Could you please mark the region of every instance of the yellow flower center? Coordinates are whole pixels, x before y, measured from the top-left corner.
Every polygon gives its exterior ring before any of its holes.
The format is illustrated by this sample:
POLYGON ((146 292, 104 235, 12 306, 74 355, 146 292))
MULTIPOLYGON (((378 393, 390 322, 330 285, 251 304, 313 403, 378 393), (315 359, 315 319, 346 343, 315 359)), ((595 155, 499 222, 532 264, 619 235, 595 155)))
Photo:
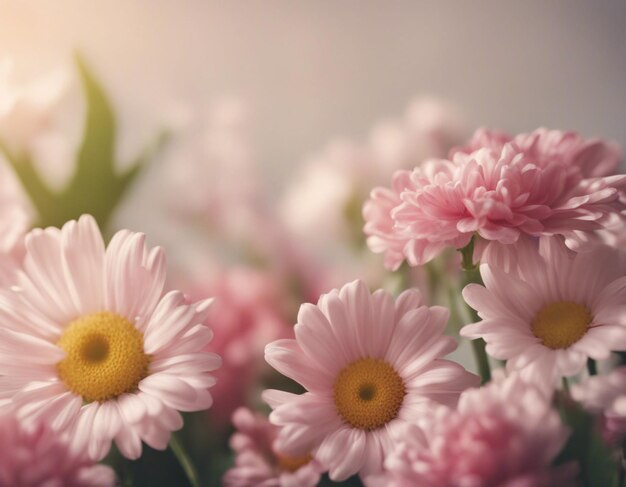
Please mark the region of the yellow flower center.
POLYGON ((541 308, 535 317, 531 325, 533 334, 542 341, 543 345, 552 349, 562 349, 567 348, 582 338, 585 334, 592 319, 591 313, 586 306, 577 303, 566 301, 562 301, 549 304, 541 308))
POLYGON ((276 454, 276 457, 280 470, 283 471, 292 473, 297 471, 302 467, 306 465, 312 460, 312 456, 310 454, 308 455, 297 457, 293 457, 281 454, 276 454))
POLYGON ((83 316, 70 323, 57 343, 58 346, 66 352, 66 357, 57 364, 58 374, 69 390, 80 396, 87 402, 110 400, 124 393, 135 391, 140 381, 147 376, 150 356, 143 352, 143 335, 133 324, 124 317, 108 312, 99 312, 83 316))
POLYGON ((397 372, 389 364, 382 360, 371 358, 364 358, 351 363, 341 371, 334 383, 334 399, 337 410, 342 419, 353 427, 366 430, 373 430, 381 427, 395 418, 399 411, 406 393, 404 382, 397 372))

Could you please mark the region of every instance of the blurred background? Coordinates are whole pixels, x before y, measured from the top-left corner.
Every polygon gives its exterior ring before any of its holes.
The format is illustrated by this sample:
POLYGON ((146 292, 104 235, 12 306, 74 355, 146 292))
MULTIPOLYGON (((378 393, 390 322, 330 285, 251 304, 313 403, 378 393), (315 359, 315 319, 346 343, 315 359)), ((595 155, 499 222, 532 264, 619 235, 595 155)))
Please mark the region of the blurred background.
POLYGON ((258 0, 221 2, 217 1, 115 0, 105 1, 0 1, 0 55, 15 56, 19 69, 26 73, 48 70, 67 59, 74 49, 81 49, 110 92, 122 127, 119 152, 128 157, 138 150, 173 104, 181 102, 207 106, 224 95, 241 97, 253 107, 264 173, 277 178, 336 135, 362 136, 375 120, 400 113, 413 96, 425 93, 441 96, 458 104, 474 125, 488 125, 515 132, 543 126, 575 129, 586 135, 602 135, 626 144, 626 3, 621 0, 584 1, 579 0, 508 2, 490 0, 475 2, 449 1, 373 1, 363 0, 299 2, 258 0))
MULTIPOLYGON (((452 254, 423 270, 385 273, 381 258, 365 249, 359 209, 373 186, 388 185, 394 169, 414 167, 424 157, 441 157, 481 125, 516 133, 544 126, 612 139, 626 146, 626 3, 622 0, 585 1, 577 0, 508 2, 328 0, 305 2, 250 0, 213 1, 119 0, 85 2, 80 0, 0 1, 0 142, 15 142, 14 153, 26 152, 52 189, 63 189, 72 178, 75 157, 83 139, 84 115, 92 99, 82 95, 74 57, 78 51, 110 102, 116 123, 113 160, 122 173, 164 134, 166 139, 141 170, 112 216, 109 232, 122 227, 148 233, 150 243, 165 245, 172 270, 170 283, 193 296, 213 295, 220 298, 209 324, 215 329, 215 349, 226 359, 210 420, 216 437, 206 438, 206 415, 189 415, 183 435, 207 485, 213 485, 233 460, 227 448, 229 414, 241 403, 262 410, 258 392, 280 380, 258 367, 265 343, 290 334, 300 302, 316 300, 320 293, 358 277, 395 291, 412 284, 428 290, 430 301, 448 304, 449 292, 436 277, 452 274, 452 254), (12 111, 5 108, 14 97, 25 101, 12 111)), ((172 457, 151 452, 131 466, 147 485, 180 485, 172 457), (141 477, 158 463, 172 467, 158 469, 150 480, 141 477)), ((465 343, 454 357, 473 368, 465 343)), ((467 319, 452 309, 452 328, 467 319)))

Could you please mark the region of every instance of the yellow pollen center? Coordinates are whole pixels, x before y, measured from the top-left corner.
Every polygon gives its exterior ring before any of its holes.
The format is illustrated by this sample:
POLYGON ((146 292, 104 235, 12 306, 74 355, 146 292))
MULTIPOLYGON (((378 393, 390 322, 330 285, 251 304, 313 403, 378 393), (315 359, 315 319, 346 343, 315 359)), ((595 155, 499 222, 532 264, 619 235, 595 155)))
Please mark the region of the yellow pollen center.
POLYGON ((87 402, 110 400, 124 393, 135 391, 140 381, 147 376, 150 356, 143 352, 143 335, 133 324, 124 317, 108 312, 99 312, 80 317, 69 324, 57 344, 66 353, 66 357, 56 365, 60 377, 69 390, 80 396, 87 402))
POLYGON ((277 454, 276 456, 279 467, 281 471, 292 473, 297 471, 302 467, 306 465, 312 460, 312 456, 310 454, 308 455, 297 457, 293 457, 281 454, 277 454))
POLYGON ((586 333, 592 318, 591 314, 587 307, 577 303, 566 301, 562 301, 549 304, 541 308, 535 317, 531 325, 533 334, 542 341, 543 345, 552 349, 562 349, 567 348, 582 338, 586 333))
POLYGON ((400 410, 406 391, 404 383, 402 379, 392 366, 383 360, 371 358, 364 358, 351 363, 341 371, 334 383, 334 401, 338 412, 344 421, 356 428, 367 430, 373 430, 381 427, 395 418, 400 410))

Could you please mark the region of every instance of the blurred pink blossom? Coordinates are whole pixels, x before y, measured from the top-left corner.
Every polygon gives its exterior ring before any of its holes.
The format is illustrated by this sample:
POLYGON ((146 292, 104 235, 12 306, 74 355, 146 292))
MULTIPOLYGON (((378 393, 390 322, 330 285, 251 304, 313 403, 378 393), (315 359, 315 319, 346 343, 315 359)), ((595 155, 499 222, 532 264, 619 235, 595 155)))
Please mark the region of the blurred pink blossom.
POLYGON ((341 242, 353 243, 355 233, 361 238, 361 224, 360 209, 372 186, 386 183, 395 170, 415 167, 426 157, 443 157, 452 146, 460 142, 466 134, 465 122, 458 108, 446 101, 430 97, 420 97, 411 103, 404 117, 398 120, 386 120, 377 124, 365 142, 355 142, 339 139, 334 141, 323 151, 306 162, 284 194, 280 207, 280 214, 287 227, 299 238, 305 246, 336 245, 341 242))
POLYGON ((73 453, 59 435, 43 423, 25 423, 19 420, 10 412, 0 413, 0 485, 4 487, 40 487, 45 486, 58 487, 112 487, 115 483, 115 474, 110 467, 97 464, 85 455, 73 453))
POLYGON ((224 98, 217 101, 205 111, 196 110, 184 105, 178 106, 177 114, 170 117, 172 141, 166 154, 160 179, 160 186, 166 189, 165 195, 168 206, 177 216, 208 225, 211 231, 236 237, 251 235, 250 225, 255 225, 260 202, 260 190, 250 110, 244 102, 235 98, 224 98))
POLYGON ((371 133, 369 141, 373 156, 372 160, 376 169, 376 184, 385 184, 396 170, 413 168, 428 158, 434 158, 445 157, 450 148, 464 140, 468 134, 468 123, 459 107, 447 100, 429 96, 422 96, 414 99, 409 105, 403 118, 399 120, 386 120, 376 125, 371 133))
POLYGON ((290 457, 279 452, 275 449, 274 444, 279 428, 271 424, 266 417, 245 408, 239 408, 233 414, 232 421, 237 431, 232 436, 230 442, 231 448, 236 452, 235 466, 226 472, 223 481, 224 487, 314 487, 319 481, 323 470, 319 462, 308 455, 298 458, 290 457))
POLYGON ((626 434, 626 366, 621 366, 604 375, 592 376, 586 379, 582 384, 574 385, 571 390, 572 396, 592 412, 601 415, 603 436, 609 444, 619 445, 626 434))
POLYGON ((214 331, 214 337, 209 346, 210 350, 219 354, 223 360, 221 368, 214 372, 217 382, 213 389, 214 403, 210 412, 216 423, 227 423, 232 413, 237 407, 248 404, 264 368, 263 353, 266 343, 292 335, 290 323, 286 319, 288 304, 283 283, 277 274, 250 267, 238 266, 219 272, 209 283, 197 287, 203 291, 199 295, 209 293, 216 298, 206 320, 207 325, 214 331))

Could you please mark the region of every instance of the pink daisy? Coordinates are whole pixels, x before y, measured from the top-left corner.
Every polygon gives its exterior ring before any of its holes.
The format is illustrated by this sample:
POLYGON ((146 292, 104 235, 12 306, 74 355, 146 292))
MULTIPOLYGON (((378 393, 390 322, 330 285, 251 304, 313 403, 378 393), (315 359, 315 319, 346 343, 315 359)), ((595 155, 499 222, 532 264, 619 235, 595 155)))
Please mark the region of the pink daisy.
POLYGON ((309 454, 299 457, 291 457, 281 453, 274 448, 274 443, 279 429, 268 421, 266 417, 255 413, 245 408, 238 408, 233 415, 232 421, 237 430, 231 438, 230 442, 231 448, 236 452, 235 466, 226 472, 223 481, 225 487, 313 487, 317 485, 323 472, 321 465, 309 454))
POLYGON ((483 338, 487 344, 486 351, 495 358, 506 360, 508 370, 520 370, 524 376, 534 375, 550 384, 559 377, 573 375, 581 371, 588 358, 603 360, 608 358, 611 351, 626 350, 626 316, 624 305, 626 294, 626 281, 623 255, 610 247, 598 247, 594 250, 577 254, 567 249, 560 239, 555 237, 542 237, 538 247, 532 242, 524 240, 511 249, 516 258, 502 267, 493 258, 479 267, 485 286, 470 284, 462 291, 466 302, 477 311, 482 321, 465 326, 460 335, 471 338, 483 338))
POLYGON ((68 223, 61 228, 34 229, 26 238, 23 270, 18 276, 18 285, 0 293, 0 398, 15 405, 19 419, 41 419, 50 424, 54 430, 68 432, 73 448, 86 450, 91 458, 100 459, 108 452, 113 439, 124 456, 135 459, 141 455, 141 440, 156 449, 165 449, 171 432, 183 426, 180 412, 207 409, 213 402, 208 389, 215 382, 209 372, 220 366, 220 357, 204 351, 213 333, 203 324, 211 300, 188 304, 181 292, 174 291, 162 296, 165 274, 164 254, 161 248, 147 249, 144 235, 124 230, 116 234, 106 250, 95 220, 90 216, 84 216, 68 223))
POLYGON ((26 425, 10 413, 6 412, 0 414, 0 485, 4 487, 112 487, 115 483, 115 475, 112 469, 106 466, 96 464, 85 455, 73 453, 56 432, 43 423, 31 423, 26 425))
POLYGON ((422 416, 417 423, 405 425, 394 432, 395 448, 385 461, 386 472, 366 480, 367 487, 412 487, 416 486, 441 487, 461 486, 466 487, 567 487, 575 485, 576 467, 570 463, 559 467, 550 467, 570 435, 556 411, 552 409, 550 399, 539 389, 514 376, 499 382, 493 382, 479 389, 471 389, 462 394, 456 410, 441 406, 422 416))
POLYGON ((317 305, 305 304, 301 306, 295 330, 296 339, 275 341, 266 347, 266 359, 274 368, 303 385, 308 391, 300 395, 274 390, 265 391, 264 398, 274 410, 270 416, 271 422, 282 427, 276 445, 279 450, 294 456, 312 453, 329 472, 332 480, 342 480, 356 473, 366 475, 381 469, 384 457, 391 447, 390 432, 406 422, 416 420, 434 401, 454 406, 461 391, 478 383, 478 378, 457 364, 441 358, 456 348, 455 340, 443 335, 449 314, 445 308, 425 306, 418 290, 406 290, 395 302, 389 293, 379 290, 371 294, 362 281, 355 281, 320 297, 317 305))
POLYGON ((414 169, 411 173, 395 177, 391 195, 376 188, 364 208, 365 231, 370 237, 368 244, 374 252, 385 252, 387 265, 394 269, 400 262, 399 252, 412 265, 420 265, 432 259, 445 247, 459 248, 466 245, 475 233, 486 240, 509 244, 516 242, 521 235, 562 235, 574 241, 589 233, 614 225, 610 217, 626 214, 626 175, 607 176, 617 165, 619 153, 614 147, 601 141, 586 141, 575 134, 540 129, 532 134, 523 134, 510 141, 506 135, 485 131, 478 132, 466 148, 453 151, 452 160, 431 160, 414 169))
POLYGON ((622 366, 605 375, 601 375, 589 377, 583 384, 573 386, 571 390, 572 396, 592 412, 601 415, 602 433, 607 442, 614 445, 619 445, 621 441, 626 435, 626 366, 622 366))

